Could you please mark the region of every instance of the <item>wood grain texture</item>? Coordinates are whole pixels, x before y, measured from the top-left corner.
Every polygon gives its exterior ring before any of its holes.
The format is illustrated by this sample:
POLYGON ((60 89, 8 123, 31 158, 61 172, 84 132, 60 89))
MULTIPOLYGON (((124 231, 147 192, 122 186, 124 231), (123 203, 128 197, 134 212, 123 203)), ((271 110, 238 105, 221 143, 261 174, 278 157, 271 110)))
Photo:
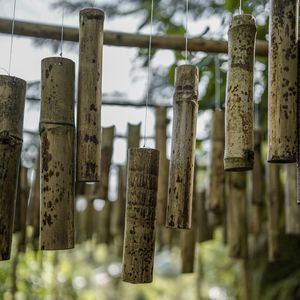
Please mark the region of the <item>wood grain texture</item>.
POLYGON ((126 198, 126 211, 125 234, 123 254, 123 260, 122 279, 127 282, 134 283, 148 283, 152 282, 155 241, 155 222, 159 164, 159 151, 155 149, 143 148, 130 148, 128 152, 127 187, 126 198))
POLYGON ((223 111, 219 110, 220 111, 214 111, 212 115, 211 143, 210 162, 209 180, 208 197, 208 209, 216 212, 221 213, 224 209, 225 184, 224 161, 223 162, 224 155, 225 135, 224 128, 225 116, 223 111))
POLYGON ((77 131, 77 181, 98 182, 100 178, 101 144, 101 113, 102 91, 102 63, 103 33, 104 11, 97 9, 88 8, 80 11, 79 47, 79 66, 78 89, 77 131))
POLYGON ((18 179, 22 142, 22 137, 24 110, 26 87, 26 82, 23 80, 15 77, 0 75, 0 260, 6 260, 10 259, 10 255, 12 238, 14 221, 15 206, 17 191, 18 179))
POLYGON ((272 0, 270 13, 269 26, 270 30, 269 45, 268 102, 268 162, 279 162, 283 163, 296 161, 297 134, 296 130, 297 100, 297 62, 298 14, 299 0, 288 1, 282 0, 272 0))
POLYGON ((41 197, 40 238, 40 248, 43 250, 60 250, 74 248, 74 208, 75 186, 75 158, 74 153, 75 139, 74 116, 74 92, 75 66, 74 62, 68 59, 60 57, 45 58, 42 62, 42 92, 41 103, 40 130, 41 146, 40 151, 41 161, 40 165, 41 171, 41 181, 40 185, 41 197))
POLYGON ((243 171, 252 169, 254 157, 253 146, 253 75, 255 52, 254 54, 256 31, 255 18, 251 15, 244 15, 234 16, 230 25, 228 36, 228 68, 227 77, 226 100, 225 123, 225 142, 224 165, 225 171, 243 171))
POLYGON ((196 137, 196 128, 198 108, 198 104, 197 100, 198 94, 198 85, 199 81, 198 68, 192 65, 183 65, 176 68, 175 75, 175 91, 173 99, 173 120, 172 137, 171 156, 169 174, 169 181, 166 223, 166 227, 187 229, 191 227, 191 221, 192 217, 191 213, 192 207, 193 182, 194 170, 195 149, 196 137))

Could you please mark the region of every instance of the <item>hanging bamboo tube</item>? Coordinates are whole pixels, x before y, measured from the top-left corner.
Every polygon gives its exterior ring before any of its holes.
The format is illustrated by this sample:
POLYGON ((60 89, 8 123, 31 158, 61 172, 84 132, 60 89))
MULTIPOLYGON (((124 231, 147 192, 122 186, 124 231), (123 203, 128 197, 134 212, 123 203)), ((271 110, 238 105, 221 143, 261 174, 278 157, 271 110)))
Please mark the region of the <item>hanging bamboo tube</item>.
POLYGON ((42 85, 41 106, 40 123, 41 153, 41 196, 40 245, 42 250, 56 250, 74 248, 74 195, 75 191, 74 176, 74 140, 75 136, 74 125, 74 89, 75 67, 74 62, 68 59, 60 57, 50 57, 42 60, 42 85))
POLYGON ((268 190, 267 205, 268 227, 268 257, 269 261, 275 261, 279 259, 280 255, 279 251, 280 245, 279 246, 280 224, 279 225, 280 214, 280 166, 276 164, 268 164, 267 172, 268 176, 268 190))
POLYGON ((182 231, 181 257, 182 259, 182 266, 181 273, 194 273, 194 267, 195 253, 197 236, 198 222, 198 202, 199 202, 197 190, 197 168, 195 167, 194 181, 193 186, 193 193, 192 216, 192 224, 191 229, 182 231))
POLYGON ((298 9, 299 1, 272 0, 270 14, 269 61, 269 72, 268 76, 269 80, 268 107, 268 162, 279 162, 283 163, 296 161, 297 133, 296 121, 297 109, 297 54, 298 22, 298 9))
MULTIPOLYGON (((298 59, 297 74, 298 87, 297 92, 297 118, 296 122, 297 134, 297 149, 296 153, 297 169, 297 193, 296 191, 297 204, 300 204, 300 83, 299 85, 300 79, 300 59, 298 59)), ((299 37, 297 45, 298 47, 298 57, 300 57, 300 39, 299 37)))
POLYGON ((286 173, 285 196, 285 232, 288 234, 295 234, 300 235, 300 207, 297 203, 296 199, 297 187, 297 183, 296 164, 294 163, 292 164, 288 164, 284 167, 286 167, 286 173))
POLYGON ((262 161, 261 150, 262 133, 261 130, 255 130, 254 135, 254 165, 252 175, 252 195, 251 200, 252 204, 257 205, 263 205, 264 199, 264 193, 263 189, 264 179, 264 169, 262 161))
POLYGON ((85 229, 84 239, 85 241, 90 240, 92 240, 95 232, 95 220, 94 218, 95 212, 93 200, 94 199, 93 194, 95 184, 93 184, 85 183, 85 194, 86 204, 87 202, 86 208, 84 212, 84 218, 83 218, 85 229))
POLYGON ((15 205, 19 170, 22 142, 22 136, 26 85, 25 81, 16 77, 1 75, 0 78, 0 260, 6 260, 10 259, 10 255, 12 238, 14 221, 15 205))
POLYGON ((127 186, 126 199, 126 211, 125 234, 123 254, 123 264, 122 275, 123 281, 134 283, 148 283, 152 281, 154 254, 155 240, 155 222, 158 178, 159 164, 159 151, 155 149, 143 148, 129 148, 128 153, 127 186))
POLYGON ((171 157, 169 173, 169 183, 166 222, 166 227, 187 229, 191 227, 191 219, 193 184, 196 134, 196 128, 198 108, 198 104, 197 100, 198 94, 198 83, 199 81, 198 68, 192 65, 183 65, 176 68, 175 75, 175 92, 173 100, 173 123, 172 136, 171 157))
POLYGON ((199 194, 197 197, 199 198, 198 203, 198 242, 200 243, 204 242, 213 238, 213 230, 211 225, 210 225, 208 213, 206 210, 206 191, 204 188, 199 194))
POLYGON ((225 171, 244 171, 252 169, 254 156, 253 147, 253 80, 254 58, 256 30, 255 19, 252 15, 244 15, 233 16, 228 35, 228 64, 226 101, 225 124, 225 142, 224 165, 225 171))
POLYGON ((211 145, 210 162, 209 188, 208 191, 208 209, 219 213, 223 211, 224 207, 225 178, 223 156, 224 158, 224 145, 225 141, 224 124, 224 112, 220 110, 218 111, 214 111, 212 117, 211 145))
POLYGON ((128 149, 131 148, 139 147, 140 143, 140 133, 141 123, 137 124, 132 124, 128 123, 127 128, 128 139, 127 143, 127 147, 128 149))
POLYGON ((229 185, 229 191, 227 201, 227 222, 229 253, 230 256, 234 258, 247 258, 248 254, 248 245, 247 240, 248 236, 247 231, 247 202, 246 179, 246 172, 234 172, 230 174, 229 185))
POLYGON ((102 10, 91 8, 80 10, 79 48, 79 67, 78 90, 78 103, 77 120, 78 124, 77 131, 77 181, 98 182, 100 178, 101 132, 101 119, 102 85, 102 59, 103 37, 103 31, 104 13, 102 10))

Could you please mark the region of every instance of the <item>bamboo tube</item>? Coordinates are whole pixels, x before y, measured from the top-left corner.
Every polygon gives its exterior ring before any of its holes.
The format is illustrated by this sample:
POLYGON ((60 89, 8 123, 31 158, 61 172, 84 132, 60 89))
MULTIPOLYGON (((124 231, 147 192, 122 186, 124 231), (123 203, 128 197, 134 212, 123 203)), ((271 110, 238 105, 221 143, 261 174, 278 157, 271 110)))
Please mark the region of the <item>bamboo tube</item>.
MULTIPOLYGON (((297 204, 300 204, 300 83, 299 85, 298 83, 297 95, 297 122, 296 126, 297 130, 297 149, 296 153, 297 169, 297 193, 296 191, 297 204)), ((297 74, 297 81, 300 82, 300 59, 298 59, 297 74)), ((297 45, 298 47, 298 57, 300 57, 300 39, 299 37, 297 45)))
POLYGON ((79 67, 78 90, 78 103, 77 120, 78 124, 77 131, 77 181, 99 182, 100 177, 101 133, 101 118, 102 84, 102 59, 103 37, 103 31, 104 13, 102 10, 91 8, 80 10, 79 49, 79 67))
POLYGON ((227 225, 228 235, 229 255, 234 258, 241 258, 246 259, 248 255, 247 232, 247 204, 246 181, 246 172, 235 172, 230 174, 229 191, 227 202, 227 225))
POLYGON ((198 108, 198 101, 197 103, 199 75, 197 67, 190 65, 183 65, 176 68, 175 75, 175 92, 173 100, 173 123, 172 136, 171 157, 169 173, 169 184, 166 221, 166 227, 186 229, 191 228, 191 217, 194 168, 196 133, 196 128, 198 108))
POLYGON ((229 58, 228 63, 226 103, 225 120, 225 142, 224 165, 225 171, 244 171, 252 169, 254 156, 253 147, 253 80, 254 58, 256 30, 255 19, 252 15, 238 15, 233 17, 228 34, 228 54, 229 58))
POLYGON ((269 164, 267 169, 268 173, 268 190, 267 205, 268 227, 268 261, 275 261, 279 259, 280 255, 279 251, 280 245, 279 246, 280 224, 279 225, 280 212, 280 166, 276 164, 269 164))
POLYGON ((74 62, 68 59, 60 57, 50 57, 42 60, 42 93, 40 123, 41 153, 41 215, 40 226, 41 230, 40 239, 40 245, 42 250, 56 250, 74 248, 74 195, 75 190, 74 177, 74 140, 75 136, 74 125, 74 89, 75 67, 74 62))
POLYGON ((111 230, 112 222, 111 223, 113 207, 113 202, 109 200, 107 200, 102 210, 98 213, 98 217, 99 221, 97 223, 97 230, 96 228, 97 234, 97 241, 98 243, 102 243, 108 246, 111 244, 112 240, 112 234, 111 230))
POLYGON ((15 205, 19 170, 22 142, 22 136, 26 85, 25 81, 16 77, 0 75, 0 260, 6 260, 10 259, 10 255, 12 238, 14 221, 15 205))
POLYGON ((298 25, 298 11, 299 1, 271 0, 270 20, 269 55, 269 72, 268 76, 269 80, 268 107, 268 162, 279 162, 283 163, 296 161, 296 154, 297 140, 296 136, 297 92, 297 51, 298 25))
POLYGON ((261 146, 262 134, 260 130, 256 130, 254 134, 254 166, 252 174, 252 195, 251 200, 252 204, 257 205, 263 205, 264 201, 264 193, 263 189, 264 181, 264 169, 262 161, 261 152, 261 146))
POLYGON ((213 238, 213 230, 211 226, 210 226, 208 213, 206 210, 206 191, 204 188, 198 195, 197 197, 199 198, 198 203, 198 242, 200 243, 204 242, 213 238))
POLYGON ((130 148, 128 151, 127 188, 126 197, 126 209, 125 234, 123 254, 123 260, 122 279, 127 282, 134 283, 147 283, 152 282, 153 267, 155 240, 155 221, 157 194, 159 163, 159 151, 155 149, 143 148, 130 148))
POLYGON ((139 147, 140 143, 140 131, 141 123, 134 125, 136 124, 132 124, 128 123, 127 126, 128 137, 127 146, 128 150, 130 148, 134 148, 139 147))
POLYGON ((94 214, 95 216, 93 198, 94 184, 91 184, 85 183, 85 198, 87 202, 87 204, 86 208, 84 212, 84 219, 83 217, 85 228, 85 233, 84 238, 85 241, 92 240, 95 232, 95 226, 94 214))
POLYGON ((225 141, 224 124, 224 112, 220 110, 221 111, 214 111, 212 117, 211 145, 210 162, 209 188, 208 191, 208 209, 219 213, 223 211, 224 207, 225 178, 223 156, 224 158, 224 145, 225 141))
POLYGON ((286 167, 286 173, 285 196, 285 232, 288 234, 300 234, 300 207, 297 203, 296 198, 297 187, 297 183, 296 164, 288 164, 284 167, 286 167))

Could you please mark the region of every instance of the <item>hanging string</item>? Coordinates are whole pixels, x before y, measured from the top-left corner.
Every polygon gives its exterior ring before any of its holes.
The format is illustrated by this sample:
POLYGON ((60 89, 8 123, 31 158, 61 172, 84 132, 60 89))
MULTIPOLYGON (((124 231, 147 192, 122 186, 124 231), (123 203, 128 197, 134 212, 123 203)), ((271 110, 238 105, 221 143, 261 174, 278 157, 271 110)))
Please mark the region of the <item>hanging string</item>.
POLYGON ((186 27, 185 36, 185 63, 188 64, 188 10, 189 12, 188 0, 186 0, 186 24, 185 29, 186 27))
POLYGON ((62 15, 61 30, 61 35, 60 48, 61 50, 60 53, 61 58, 63 54, 63 45, 64 29, 64 17, 65 3, 63 3, 62 15))
POLYGON ((151 4, 150 23, 150 32, 149 39, 148 58, 148 68, 147 83, 147 87, 146 106, 145 112, 144 133, 144 143, 143 147, 147 146, 146 145, 146 140, 147 126, 147 122, 148 106, 150 89, 151 73, 151 54, 152 40, 153 22, 153 15, 154 1, 152 0, 151 4))
POLYGON ((240 16, 243 12, 242 9, 242 0, 240 0, 239 12, 240 16))
POLYGON ((218 54, 217 56, 216 54, 214 58, 215 62, 215 110, 219 110, 221 109, 220 98, 220 82, 221 84, 220 75, 220 67, 218 54))
POLYGON ((10 47, 9 62, 8 75, 10 75, 11 71, 12 54, 13 48, 14 29, 15 25, 15 20, 16 4, 16 0, 14 0, 13 15, 12 25, 11 38, 10 47))

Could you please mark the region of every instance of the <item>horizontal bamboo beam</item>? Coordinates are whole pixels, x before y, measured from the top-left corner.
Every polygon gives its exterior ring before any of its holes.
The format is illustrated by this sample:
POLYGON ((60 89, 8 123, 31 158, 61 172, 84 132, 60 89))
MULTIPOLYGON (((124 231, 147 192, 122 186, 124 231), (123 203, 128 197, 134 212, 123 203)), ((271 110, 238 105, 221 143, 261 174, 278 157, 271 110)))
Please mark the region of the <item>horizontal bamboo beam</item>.
MULTIPOLYGON (((61 26, 27 22, 15 20, 14 33, 17 35, 44 39, 59 40, 61 39, 61 26)), ((133 34, 120 32, 104 31, 104 45, 145 48, 148 48, 149 42, 149 35, 133 34)), ((211 40, 198 37, 188 39, 188 50, 191 51, 196 52, 200 51, 210 53, 227 53, 228 45, 226 41, 211 40)), ((185 38, 177 35, 166 35, 162 36, 152 36, 152 48, 157 49, 164 49, 177 50, 181 51, 185 50, 185 38)), ((78 28, 64 26, 64 41, 78 42, 79 38, 78 28)), ((267 56, 268 52, 268 46, 267 42, 258 40, 256 43, 256 55, 261 56, 267 56)), ((11 34, 12 22, 11 20, 4 18, 0 18, 0 33, 11 34)))

